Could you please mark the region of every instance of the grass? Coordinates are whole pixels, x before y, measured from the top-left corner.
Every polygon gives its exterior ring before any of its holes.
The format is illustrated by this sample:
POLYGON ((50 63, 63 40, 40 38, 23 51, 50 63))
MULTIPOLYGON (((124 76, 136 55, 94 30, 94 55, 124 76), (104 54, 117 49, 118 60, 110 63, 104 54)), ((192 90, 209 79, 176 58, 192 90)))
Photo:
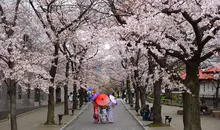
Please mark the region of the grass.
POLYGON ((148 123, 148 127, 171 127, 169 126, 171 125, 162 123, 160 124, 156 124, 150 123, 149 125, 148 123))

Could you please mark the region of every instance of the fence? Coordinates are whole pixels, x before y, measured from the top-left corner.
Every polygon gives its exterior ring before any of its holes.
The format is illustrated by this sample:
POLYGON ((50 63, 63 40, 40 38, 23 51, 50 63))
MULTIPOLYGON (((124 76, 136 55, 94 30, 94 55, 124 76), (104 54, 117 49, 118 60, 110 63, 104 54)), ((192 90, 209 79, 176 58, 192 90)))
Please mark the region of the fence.
MULTIPOLYGON (((165 105, 176 106, 182 107, 183 105, 182 99, 176 100, 165 99, 161 99, 161 104, 165 105)), ((147 96, 147 101, 151 103, 153 103, 153 100, 155 99, 148 97, 147 96)))

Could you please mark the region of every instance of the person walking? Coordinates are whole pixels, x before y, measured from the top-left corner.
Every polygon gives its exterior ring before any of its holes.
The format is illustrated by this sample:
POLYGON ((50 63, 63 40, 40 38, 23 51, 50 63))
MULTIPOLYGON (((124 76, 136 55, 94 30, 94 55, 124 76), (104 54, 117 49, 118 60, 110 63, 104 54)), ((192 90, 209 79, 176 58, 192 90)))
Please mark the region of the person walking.
POLYGON ((71 91, 68 97, 68 108, 71 109, 73 105, 73 93, 71 91))
POLYGON ((99 123, 99 116, 98 107, 99 107, 97 103, 94 101, 93 102, 93 106, 94 112, 93 116, 94 120, 94 123, 99 123))
POLYGON ((113 115, 113 108, 116 106, 110 101, 108 105, 107 113, 108 117, 108 121, 109 123, 113 123, 114 122, 113 115))

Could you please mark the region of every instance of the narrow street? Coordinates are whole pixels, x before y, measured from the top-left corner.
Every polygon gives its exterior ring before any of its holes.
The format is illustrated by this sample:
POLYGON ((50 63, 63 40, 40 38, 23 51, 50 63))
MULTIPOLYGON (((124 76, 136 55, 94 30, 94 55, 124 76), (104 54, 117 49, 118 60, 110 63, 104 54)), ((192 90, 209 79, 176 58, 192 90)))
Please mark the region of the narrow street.
POLYGON ((143 129, 138 123, 130 114, 126 109, 120 101, 118 105, 118 106, 115 107, 113 111, 114 111, 114 123, 112 124, 94 124, 93 121, 93 105, 91 104, 84 112, 79 118, 70 123, 64 130, 143 130, 143 129))

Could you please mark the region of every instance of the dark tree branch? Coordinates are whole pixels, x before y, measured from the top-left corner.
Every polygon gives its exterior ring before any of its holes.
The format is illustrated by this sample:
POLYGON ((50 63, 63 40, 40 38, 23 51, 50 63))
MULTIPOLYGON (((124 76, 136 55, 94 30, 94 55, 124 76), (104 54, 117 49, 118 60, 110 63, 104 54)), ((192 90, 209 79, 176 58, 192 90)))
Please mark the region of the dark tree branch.
POLYGON ((193 28, 194 32, 196 36, 196 42, 195 42, 197 45, 198 47, 200 42, 201 42, 202 38, 201 31, 198 25, 198 21, 199 23, 202 19, 199 18, 198 20, 193 20, 191 16, 190 16, 185 10, 182 14, 183 17, 190 23, 193 28))
POLYGON ((88 8, 83 11, 78 17, 78 18, 74 20, 69 24, 68 24, 59 30, 57 32, 58 35, 70 27, 74 25, 73 24, 81 20, 84 15, 89 11, 93 4, 93 2, 91 2, 91 3, 88 7, 88 8))
POLYGON ((21 0, 17 0, 15 10, 15 14, 13 20, 13 26, 17 25, 16 24, 17 17, 18 13, 18 10, 21 0))
POLYGON ((160 57, 156 56, 149 48, 148 52, 154 59, 162 68, 166 68, 167 66, 165 59, 161 60, 161 59, 158 58, 160 57))
POLYGON ((176 14, 181 12, 181 9, 177 10, 175 10, 168 8, 164 8, 166 9, 162 9, 161 12, 166 14, 169 15, 174 14, 172 13, 176 14))
POLYGON ((169 56, 175 57, 183 61, 184 63, 185 61, 185 59, 186 55, 182 54, 179 52, 171 49, 167 49, 162 47, 153 41, 149 41, 149 43, 144 43, 144 46, 147 48, 152 47, 150 46, 155 47, 160 53, 160 50, 165 50, 166 52, 166 54, 171 55, 169 56))
POLYGON ((0 59, 2 59, 7 65, 9 61, 8 62, 7 58, 3 57, 5 56, 0 55, 0 59))
POLYGON ((204 55, 200 58, 200 63, 211 57, 213 55, 214 55, 215 52, 220 52, 220 47, 218 48, 217 48, 204 55))
POLYGON ((112 12, 114 15, 116 19, 121 25, 126 24, 127 24, 125 20, 122 18, 120 14, 118 14, 117 10, 114 4, 114 0, 108 0, 109 4, 110 7, 112 12))
POLYGON ((165 38, 167 38, 173 41, 174 42, 176 42, 178 40, 172 36, 171 36, 166 33, 165 36, 165 38))
MULTIPOLYGON (((208 36, 202 40, 199 47, 198 46, 198 51, 197 52, 201 54, 204 47, 210 40, 214 38, 215 37, 208 35, 210 36, 208 36)), ((214 28, 212 32, 214 35, 220 30, 220 26, 216 27, 215 30, 214 28)))

